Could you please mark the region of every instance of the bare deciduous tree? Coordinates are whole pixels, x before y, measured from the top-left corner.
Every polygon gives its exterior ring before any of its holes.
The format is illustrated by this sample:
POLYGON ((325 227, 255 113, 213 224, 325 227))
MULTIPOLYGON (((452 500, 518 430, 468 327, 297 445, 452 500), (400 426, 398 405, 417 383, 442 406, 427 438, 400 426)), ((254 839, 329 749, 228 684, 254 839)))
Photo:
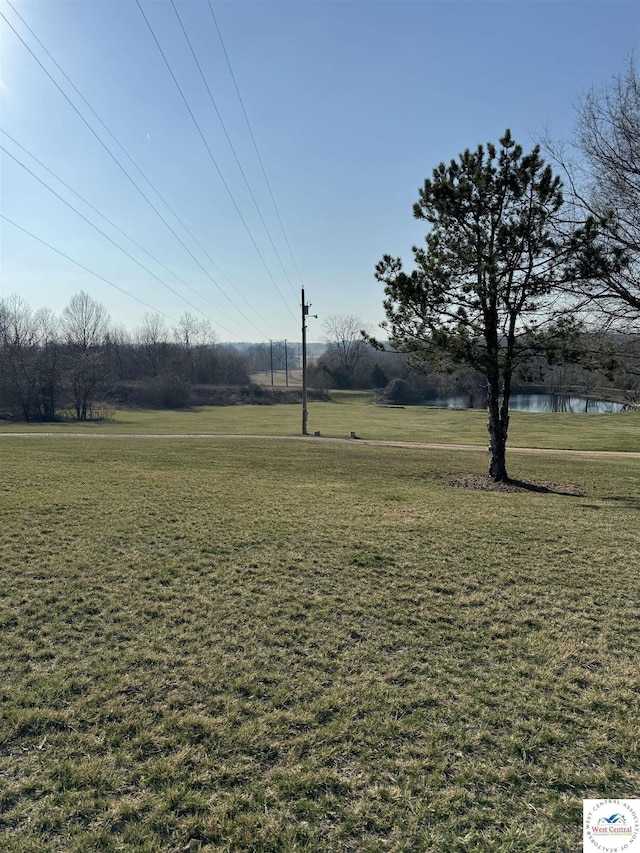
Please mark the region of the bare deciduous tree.
POLYGON ((59 344, 57 337, 57 320, 49 309, 44 308, 34 313, 26 302, 16 294, 0 302, 0 410, 13 417, 19 416, 24 420, 54 420, 57 396, 60 387, 59 344))
POLYGON ((99 346, 103 341, 109 326, 109 315, 104 306, 93 299, 85 291, 81 291, 72 297, 69 303, 62 312, 62 329, 67 343, 83 351, 99 346))
POLYGON ((575 133, 569 148, 545 138, 545 146, 563 170, 576 219, 594 219, 602 235, 599 244, 601 255, 600 274, 590 279, 583 287, 591 310, 598 312, 610 325, 624 330, 640 321, 640 80, 634 60, 630 58, 623 72, 613 77, 605 86, 591 89, 577 104, 575 133))
POLYGON ((630 58, 624 73, 616 76, 602 89, 594 89, 583 98, 578 107, 577 142, 583 155, 590 166, 589 193, 587 203, 591 211, 605 221, 606 247, 613 260, 601 284, 595 286, 594 295, 608 303, 612 301, 622 306, 627 315, 629 307, 640 320, 640 81, 636 67, 630 58))
POLYGON ((35 348, 37 344, 37 334, 32 311, 26 302, 20 297, 14 294, 0 302, 0 372, 3 400, 9 412, 18 412, 25 421, 34 419, 36 406, 36 388, 37 384, 35 364, 35 348))
POLYGON ((109 316, 104 306, 93 300, 86 292, 82 291, 73 297, 63 311, 61 323, 67 347, 68 377, 77 420, 87 420, 94 402, 105 376, 104 355, 101 348, 109 327, 109 316))
POLYGON ((152 377, 158 376, 167 357, 167 348, 169 332, 161 315, 146 313, 143 318, 142 325, 135 331, 135 338, 139 353, 146 369, 152 377))
POLYGON ((370 331, 360 316, 352 314, 332 314, 323 323, 325 334, 324 340, 329 346, 331 355, 336 358, 341 368, 347 376, 352 376, 358 364, 367 350, 367 345, 362 337, 361 331, 370 331))
POLYGON ((180 318, 178 324, 173 331, 175 341, 182 351, 182 362, 188 381, 205 380, 207 375, 212 370, 216 337, 211 322, 205 318, 201 320, 186 311, 180 318))

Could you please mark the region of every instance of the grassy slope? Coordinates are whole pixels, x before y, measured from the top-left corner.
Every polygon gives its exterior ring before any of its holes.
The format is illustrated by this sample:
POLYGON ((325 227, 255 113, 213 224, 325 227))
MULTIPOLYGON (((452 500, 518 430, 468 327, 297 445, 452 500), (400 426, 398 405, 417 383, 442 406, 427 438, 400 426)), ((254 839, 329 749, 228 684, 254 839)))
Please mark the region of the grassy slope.
POLYGON ((581 848, 581 798, 633 796, 640 776, 638 634, 640 460, 513 457, 511 475, 577 485, 585 495, 484 493, 449 488, 438 473, 484 472, 483 456, 346 444, 148 441, 38 442, 17 438, 0 443, 2 534, 1 609, 0 848, 4 851, 180 851, 194 838, 206 851, 460 851, 573 853, 581 848))
MULTIPOLYGON (((428 409, 424 407, 386 408, 373 405, 369 394, 333 392, 333 402, 309 404, 309 432, 320 431, 323 436, 347 437, 352 430, 364 438, 436 443, 455 443, 487 445, 486 413, 478 410, 461 411, 428 409)), ((14 425, 0 424, 0 432, 65 432, 71 429, 83 433, 211 433, 218 434, 297 435, 301 428, 301 413, 299 405, 263 406, 206 407, 189 411, 119 411, 112 422, 79 424, 75 423, 14 425)), ((640 451, 640 413, 605 415, 581 414, 539 414, 514 412, 511 416, 509 446, 617 451, 640 451)))

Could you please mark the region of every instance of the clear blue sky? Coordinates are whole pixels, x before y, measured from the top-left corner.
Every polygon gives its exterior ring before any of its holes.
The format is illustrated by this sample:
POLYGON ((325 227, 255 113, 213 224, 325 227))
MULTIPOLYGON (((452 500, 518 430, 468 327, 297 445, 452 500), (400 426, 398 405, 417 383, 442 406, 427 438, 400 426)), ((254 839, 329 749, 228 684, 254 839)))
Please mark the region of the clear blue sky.
POLYGON ((176 320, 185 311, 210 318, 220 340, 300 339, 300 280, 319 320, 310 320, 310 341, 322 338, 321 320, 331 314, 356 313, 373 326, 383 319, 382 289, 374 277, 374 266, 385 252, 411 259, 410 245, 420 240, 425 228, 411 217, 419 186, 441 160, 500 136, 507 126, 526 149, 547 129, 557 138, 570 137, 577 98, 620 71, 640 39, 640 4, 633 2, 455 2, 279 2, 213 2, 213 8, 301 278, 296 272, 255 153, 207 0, 176 0, 176 6, 288 277, 283 272, 209 98, 170 0, 140 1, 235 201, 234 205, 176 87, 135 0, 10 0, 0 0, 0 10, 211 276, 184 249, 96 139, 7 24, 1 19, 1 128, 172 272, 164 269, 103 220, 3 134, 1 144, 168 285, 151 277, 2 151, 1 214, 151 306, 138 303, 1 220, 1 296, 17 293, 35 308, 46 306, 58 313, 80 288, 105 305, 114 321, 133 329, 151 308, 176 320), (151 182, 150 186, 107 134, 14 12, 18 12, 151 182), (206 257, 155 193, 166 199, 216 265, 206 257))

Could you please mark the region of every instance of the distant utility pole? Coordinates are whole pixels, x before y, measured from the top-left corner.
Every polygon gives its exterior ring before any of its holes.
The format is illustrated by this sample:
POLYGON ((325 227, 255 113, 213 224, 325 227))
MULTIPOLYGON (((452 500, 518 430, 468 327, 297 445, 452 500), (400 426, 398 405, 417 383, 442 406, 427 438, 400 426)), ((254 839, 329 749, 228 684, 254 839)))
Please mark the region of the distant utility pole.
POLYGON ((270 364, 271 382, 271 386, 275 385, 274 384, 273 360, 273 342, 274 341, 270 340, 270 364))
POLYGON ((287 388, 289 384, 288 377, 288 344, 286 338, 284 342, 285 348, 285 384, 287 388))

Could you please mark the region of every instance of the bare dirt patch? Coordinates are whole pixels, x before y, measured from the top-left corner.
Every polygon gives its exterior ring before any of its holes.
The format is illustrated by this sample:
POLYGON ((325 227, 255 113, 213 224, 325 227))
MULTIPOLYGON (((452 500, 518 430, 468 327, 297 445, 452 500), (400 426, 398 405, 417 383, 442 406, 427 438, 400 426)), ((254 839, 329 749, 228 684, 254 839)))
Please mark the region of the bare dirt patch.
POLYGON ((583 497, 585 492, 574 484, 531 481, 511 480, 505 483, 497 483, 486 477, 471 475, 456 475, 442 474, 441 479, 451 487, 485 491, 509 493, 520 492, 533 492, 547 494, 556 494, 583 497))

